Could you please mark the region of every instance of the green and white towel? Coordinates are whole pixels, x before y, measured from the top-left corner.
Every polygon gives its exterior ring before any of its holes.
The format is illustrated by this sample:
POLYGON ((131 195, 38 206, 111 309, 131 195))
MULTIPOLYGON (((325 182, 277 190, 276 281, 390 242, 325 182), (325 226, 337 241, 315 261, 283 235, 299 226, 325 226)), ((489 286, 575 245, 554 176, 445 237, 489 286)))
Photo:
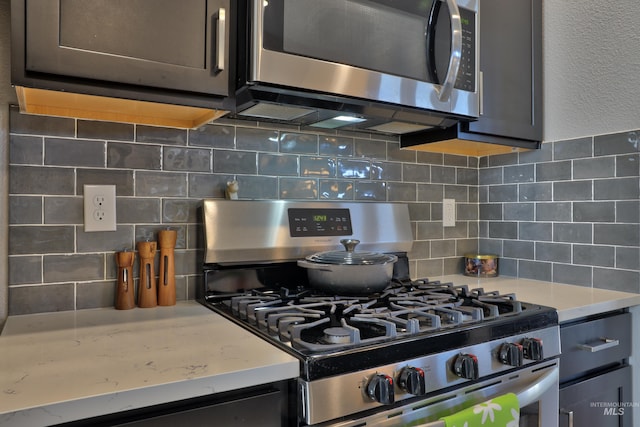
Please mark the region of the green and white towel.
POLYGON ((496 426, 505 427, 518 427, 519 423, 519 403, 515 394, 509 393, 475 405, 452 415, 439 418, 445 423, 446 427, 492 427, 496 426))

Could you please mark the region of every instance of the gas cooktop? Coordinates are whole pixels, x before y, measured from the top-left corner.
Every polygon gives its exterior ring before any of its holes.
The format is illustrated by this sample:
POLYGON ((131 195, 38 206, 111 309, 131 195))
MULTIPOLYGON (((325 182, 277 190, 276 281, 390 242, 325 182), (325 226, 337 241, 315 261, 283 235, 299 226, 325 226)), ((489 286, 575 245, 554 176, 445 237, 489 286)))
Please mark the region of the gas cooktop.
MULTIPOLYGON (((394 282, 382 292, 365 296, 343 296, 326 294, 306 288, 255 289, 239 294, 209 295, 204 299, 206 305, 302 359, 309 379, 325 375, 328 365, 333 374, 358 368, 396 361, 393 355, 400 359, 445 351, 465 345, 475 344, 557 324, 557 313, 555 309, 518 301, 514 294, 502 294, 477 288, 421 279, 408 282, 394 282), (359 358, 357 354, 366 354, 366 358, 359 358)), ((539 351, 536 341, 524 343, 524 351, 532 353, 539 351)))

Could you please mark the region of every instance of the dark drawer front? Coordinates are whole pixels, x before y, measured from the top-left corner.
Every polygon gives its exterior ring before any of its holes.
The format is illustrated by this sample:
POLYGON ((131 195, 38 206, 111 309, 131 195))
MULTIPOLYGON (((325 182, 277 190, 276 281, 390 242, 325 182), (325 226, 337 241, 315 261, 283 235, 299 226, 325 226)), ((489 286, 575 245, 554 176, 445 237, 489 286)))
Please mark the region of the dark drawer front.
POLYGON ((575 377, 581 373, 593 370, 599 367, 608 365, 629 357, 631 349, 631 316, 628 312, 608 317, 584 322, 560 328, 562 353, 560 367, 561 382, 575 377))
POLYGON ((560 389, 559 396, 559 404, 560 408, 559 427, 580 427, 584 426, 603 427, 633 427, 633 408, 613 405, 631 403, 631 367, 626 367, 602 374, 560 389), (573 424, 569 421, 573 417, 573 424))

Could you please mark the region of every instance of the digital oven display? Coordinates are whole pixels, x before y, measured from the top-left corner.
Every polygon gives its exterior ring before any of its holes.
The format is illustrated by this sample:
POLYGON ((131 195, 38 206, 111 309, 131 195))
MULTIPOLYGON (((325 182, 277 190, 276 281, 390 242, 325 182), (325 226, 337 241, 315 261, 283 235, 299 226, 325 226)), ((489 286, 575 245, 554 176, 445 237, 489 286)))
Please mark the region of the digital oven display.
POLYGON ((321 208, 290 208, 288 212, 289 225, 291 237, 341 236, 352 236, 352 227, 350 213, 349 209, 321 208))

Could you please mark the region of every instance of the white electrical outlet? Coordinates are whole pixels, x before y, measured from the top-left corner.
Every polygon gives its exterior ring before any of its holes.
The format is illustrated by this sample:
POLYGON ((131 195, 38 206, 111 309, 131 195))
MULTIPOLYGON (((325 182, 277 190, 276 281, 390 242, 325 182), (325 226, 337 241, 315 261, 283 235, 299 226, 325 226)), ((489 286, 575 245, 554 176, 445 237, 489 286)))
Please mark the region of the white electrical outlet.
POLYGON ((443 227, 455 227, 456 219, 456 214, 455 199, 443 199, 443 209, 442 213, 443 221, 443 227))
POLYGON ((116 185, 84 185, 84 232, 110 231, 116 231, 116 185))

